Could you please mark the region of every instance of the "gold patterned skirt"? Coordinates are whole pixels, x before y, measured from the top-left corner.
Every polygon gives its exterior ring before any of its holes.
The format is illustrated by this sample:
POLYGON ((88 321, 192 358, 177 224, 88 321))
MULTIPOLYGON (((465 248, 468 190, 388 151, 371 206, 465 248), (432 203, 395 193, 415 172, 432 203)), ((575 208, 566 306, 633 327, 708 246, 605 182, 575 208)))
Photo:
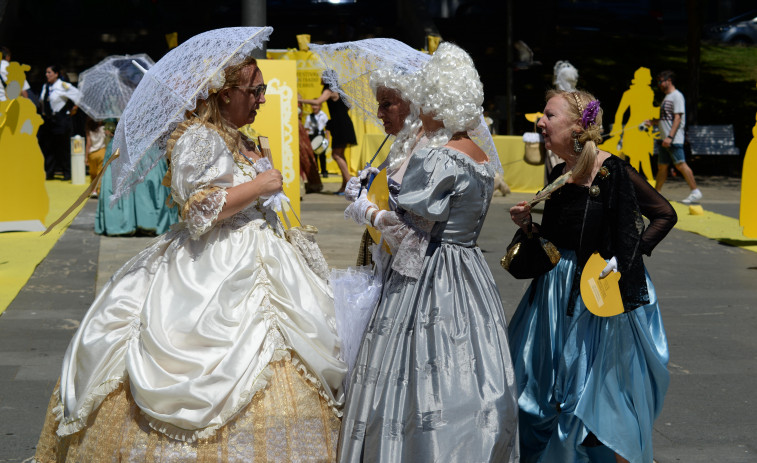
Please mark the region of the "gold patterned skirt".
POLYGON ((316 387, 301 375, 288 357, 272 364, 273 374, 266 387, 254 395, 250 403, 212 437, 189 443, 172 439, 150 428, 131 395, 127 381, 108 396, 96 412, 90 416, 87 427, 77 433, 61 438, 55 433, 58 426, 53 409, 59 403, 57 386, 51 399, 45 423, 37 447, 35 458, 39 463, 58 462, 199 462, 332 462, 336 460, 336 448, 341 422, 316 387))

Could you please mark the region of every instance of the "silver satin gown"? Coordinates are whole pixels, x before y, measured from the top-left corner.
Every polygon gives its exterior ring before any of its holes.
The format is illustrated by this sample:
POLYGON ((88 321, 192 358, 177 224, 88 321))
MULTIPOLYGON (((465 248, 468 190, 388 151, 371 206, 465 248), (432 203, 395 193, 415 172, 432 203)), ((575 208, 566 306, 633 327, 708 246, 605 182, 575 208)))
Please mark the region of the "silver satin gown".
POLYGON ((398 207, 435 223, 431 231, 430 241, 418 280, 389 269, 385 272, 383 293, 366 330, 351 379, 339 444, 340 461, 422 462, 427 461, 462 462, 517 461, 517 404, 513 369, 508 347, 506 321, 499 293, 481 251, 476 245, 492 197, 494 173, 489 165, 477 163, 463 153, 447 148, 426 148, 415 153, 409 162, 398 199, 398 207))

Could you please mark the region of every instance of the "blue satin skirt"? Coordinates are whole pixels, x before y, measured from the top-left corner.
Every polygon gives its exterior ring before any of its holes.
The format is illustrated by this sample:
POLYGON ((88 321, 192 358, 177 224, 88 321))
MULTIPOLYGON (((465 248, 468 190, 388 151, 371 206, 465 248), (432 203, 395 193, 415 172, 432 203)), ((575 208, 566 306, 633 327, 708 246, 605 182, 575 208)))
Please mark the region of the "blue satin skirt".
POLYGON ((574 273, 578 270, 575 251, 561 249, 562 258, 554 269, 533 281, 518 307, 509 325, 508 331, 518 390, 521 462, 576 462, 615 461, 613 451, 631 462, 653 462, 652 438, 653 422, 660 412, 669 382, 667 367, 669 353, 656 293, 647 272, 646 276, 650 303, 627 313, 611 317, 598 317, 589 312, 578 295, 573 316, 567 315, 574 273), (582 445, 590 432, 605 446, 591 447, 582 445))

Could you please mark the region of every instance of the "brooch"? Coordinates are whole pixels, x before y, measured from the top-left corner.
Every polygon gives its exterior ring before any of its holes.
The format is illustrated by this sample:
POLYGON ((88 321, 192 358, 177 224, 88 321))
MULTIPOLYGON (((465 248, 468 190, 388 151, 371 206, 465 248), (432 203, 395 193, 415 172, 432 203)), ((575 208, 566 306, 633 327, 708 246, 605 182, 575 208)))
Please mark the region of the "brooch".
POLYGON ((605 166, 603 166, 599 169, 598 174, 601 179, 606 179, 608 176, 609 178, 610 173, 609 169, 605 166))
POLYGON ((599 186, 595 185, 592 185, 589 189, 589 193, 592 197, 596 197, 599 196, 600 192, 600 190, 599 186))

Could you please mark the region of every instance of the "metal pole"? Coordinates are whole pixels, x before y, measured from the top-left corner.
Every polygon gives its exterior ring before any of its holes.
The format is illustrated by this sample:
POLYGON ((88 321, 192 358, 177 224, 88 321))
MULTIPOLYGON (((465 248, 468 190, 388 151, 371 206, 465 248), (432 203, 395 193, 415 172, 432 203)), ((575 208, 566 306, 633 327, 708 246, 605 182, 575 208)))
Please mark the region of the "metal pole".
POLYGON ((506 88, 507 134, 512 135, 514 131, 514 110, 513 79, 514 75, 513 68, 513 43, 512 20, 512 4, 513 0, 507 0, 506 7, 506 46, 507 52, 506 57, 507 61, 506 74, 506 88))
MULTIPOLYGON (((266 26, 267 17, 266 16, 266 0, 242 0, 242 9, 241 26, 258 27, 266 26)), ((253 54, 258 59, 266 59, 266 45, 264 44, 262 48, 254 51, 253 54)))

